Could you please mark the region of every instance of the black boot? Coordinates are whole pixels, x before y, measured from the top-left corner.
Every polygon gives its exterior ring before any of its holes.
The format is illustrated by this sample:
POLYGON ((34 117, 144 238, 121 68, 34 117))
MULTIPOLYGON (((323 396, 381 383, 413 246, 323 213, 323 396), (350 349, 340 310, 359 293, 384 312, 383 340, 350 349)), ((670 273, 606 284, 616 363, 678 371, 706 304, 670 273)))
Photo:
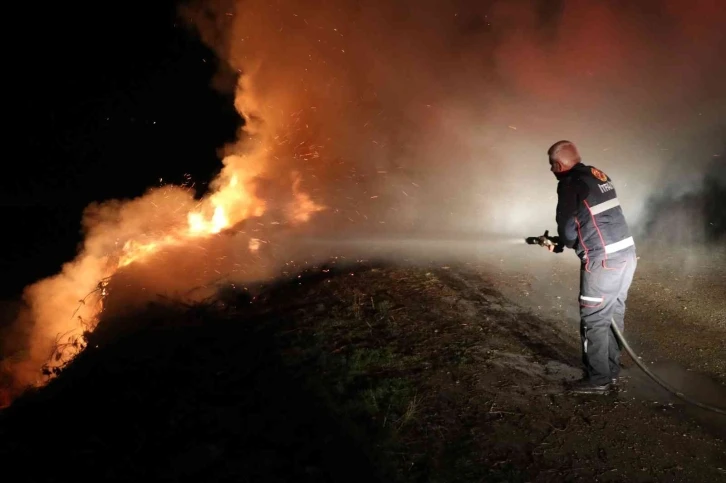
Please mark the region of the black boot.
POLYGON ((593 384, 590 380, 586 379, 582 379, 571 386, 570 391, 577 394, 593 394, 600 395, 607 394, 611 388, 611 383, 609 382, 601 385, 593 384))

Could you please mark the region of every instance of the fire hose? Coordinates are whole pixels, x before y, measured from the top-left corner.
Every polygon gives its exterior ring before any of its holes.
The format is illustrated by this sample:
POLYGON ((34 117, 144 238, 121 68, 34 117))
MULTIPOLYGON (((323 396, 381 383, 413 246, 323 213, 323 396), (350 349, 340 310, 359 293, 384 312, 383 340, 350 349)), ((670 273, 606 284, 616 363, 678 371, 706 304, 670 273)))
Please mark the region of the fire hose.
MULTIPOLYGON (((643 363, 627 342, 622 333, 613 321, 611 326, 615 335, 619 342, 636 364, 645 374, 662 387, 680 399, 688 403, 709 411, 721 414, 726 415, 726 410, 700 402, 690 397, 679 391, 656 375, 643 363)), ((529 237, 525 239, 527 244, 536 244, 548 248, 552 247, 553 249, 559 245, 559 238, 555 236, 550 236, 546 230, 543 235, 534 237, 529 237)))
POLYGON ((653 380, 665 389, 673 394, 680 399, 686 402, 706 410, 726 415, 726 410, 700 402, 684 394, 671 386, 649 370, 647 366, 642 362, 629 345, 619 329, 615 323, 612 323, 611 326, 618 340, 636 364, 642 370, 653 380))

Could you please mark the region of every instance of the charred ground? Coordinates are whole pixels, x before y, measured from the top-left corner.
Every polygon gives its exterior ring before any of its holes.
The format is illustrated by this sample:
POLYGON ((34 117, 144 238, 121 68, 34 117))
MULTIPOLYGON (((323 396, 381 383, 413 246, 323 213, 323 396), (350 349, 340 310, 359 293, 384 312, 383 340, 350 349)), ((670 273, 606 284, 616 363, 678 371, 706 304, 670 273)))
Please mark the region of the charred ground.
POLYGON ((9 470, 22 477, 14 481, 65 481, 85 477, 103 481, 128 481, 136 478, 182 481, 725 481, 726 458, 720 426, 700 427, 669 404, 657 405, 612 395, 602 398, 573 397, 564 392, 565 382, 580 377, 577 342, 568 329, 519 308, 498 293, 480 272, 461 266, 419 268, 362 263, 348 266, 333 265, 301 273, 298 277, 243 291, 224 291, 213 301, 192 306, 161 301, 131 316, 104 319, 88 338, 88 348, 45 388, 25 395, 0 414, 0 447, 9 470))

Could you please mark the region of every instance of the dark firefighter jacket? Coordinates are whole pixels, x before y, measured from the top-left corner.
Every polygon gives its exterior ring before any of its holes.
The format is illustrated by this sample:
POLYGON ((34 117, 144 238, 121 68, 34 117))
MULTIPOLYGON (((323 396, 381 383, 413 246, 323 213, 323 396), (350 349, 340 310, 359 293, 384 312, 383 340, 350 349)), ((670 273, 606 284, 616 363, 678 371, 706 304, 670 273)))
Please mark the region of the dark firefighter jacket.
POLYGON ((591 260, 607 260, 608 255, 634 247, 634 242, 624 216, 614 187, 609 177, 597 168, 579 163, 569 171, 558 176, 559 181, 557 190, 558 200, 556 218, 560 243, 569 248, 574 248, 581 260, 586 263, 591 260))

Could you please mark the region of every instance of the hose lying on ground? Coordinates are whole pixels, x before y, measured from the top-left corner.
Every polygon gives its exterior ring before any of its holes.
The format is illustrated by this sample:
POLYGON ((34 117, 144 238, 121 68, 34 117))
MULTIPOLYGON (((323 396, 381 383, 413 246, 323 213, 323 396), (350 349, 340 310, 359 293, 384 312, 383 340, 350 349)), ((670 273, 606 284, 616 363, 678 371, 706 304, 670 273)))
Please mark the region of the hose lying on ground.
POLYGON ((615 323, 612 323, 611 325, 616 336, 619 341, 634 361, 651 379, 676 396, 684 401, 699 407, 703 409, 726 415, 726 410, 702 403, 691 398, 674 388, 654 374, 645 366, 631 348, 615 323))

